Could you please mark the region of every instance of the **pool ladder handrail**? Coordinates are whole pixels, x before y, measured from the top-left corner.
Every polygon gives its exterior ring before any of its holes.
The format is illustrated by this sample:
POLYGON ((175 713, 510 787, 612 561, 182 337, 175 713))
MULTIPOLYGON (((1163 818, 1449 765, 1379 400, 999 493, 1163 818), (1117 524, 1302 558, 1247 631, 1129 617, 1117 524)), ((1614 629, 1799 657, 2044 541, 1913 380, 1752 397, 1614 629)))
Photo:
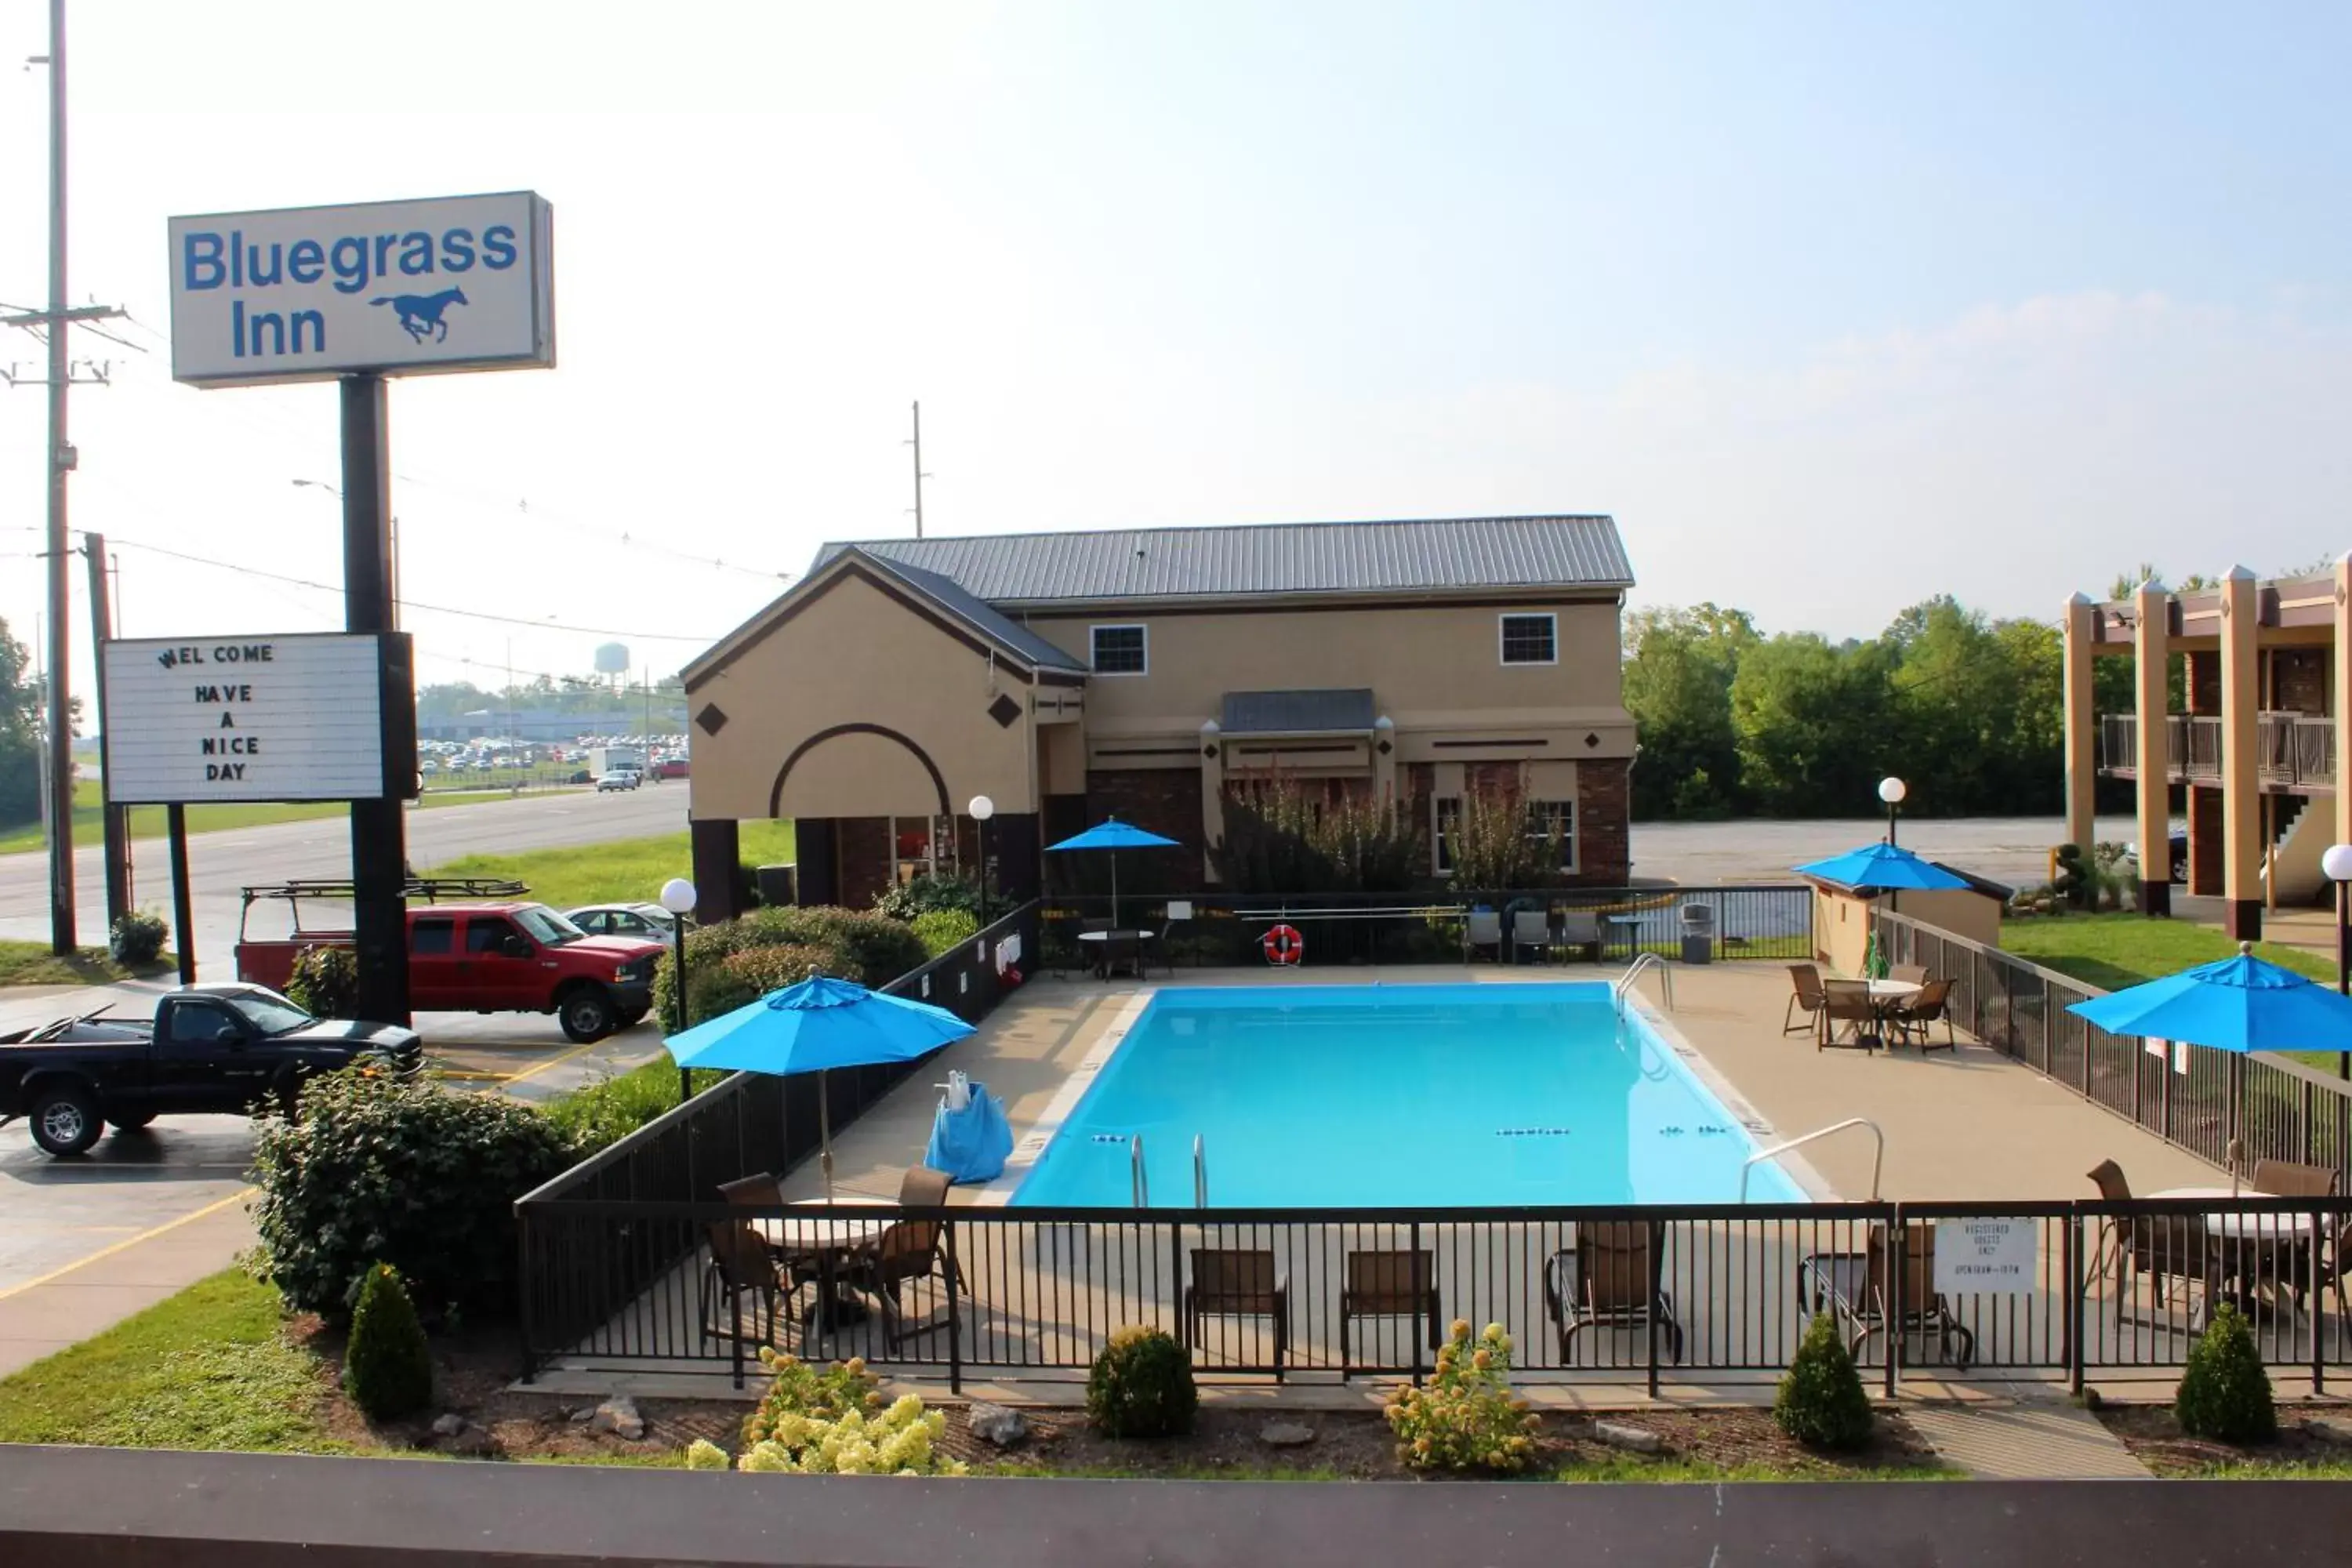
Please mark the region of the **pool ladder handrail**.
POLYGON ((1885 1141, 1883 1130, 1872 1120, 1855 1117, 1822 1127, 1753 1154, 1743 1163, 1738 1201, 1742 1204, 1746 1202, 1749 1175, 1754 1166, 1763 1161, 1843 1131, 1857 1127, 1866 1128, 1872 1132, 1876 1142, 1870 1196, 1872 1202, 1879 1201, 1885 1141))
POLYGON ((1149 1194, 1142 1137, 1139 1132, 1131 1135, 1129 1142, 1131 1175, 1131 1188, 1133 1206, 1139 1209, 1150 1208, 1149 1194))
POLYGON ((1196 1208, 1207 1208, 1208 1205, 1208 1180, 1205 1161, 1203 1134, 1196 1132, 1192 1149, 1195 1202, 1196 1208))
POLYGON ((1614 984, 1613 992, 1618 1016, 1623 1017, 1625 998, 1643 973, 1654 969, 1661 975, 1661 996, 1669 1011, 1675 1008, 1672 968, 1659 953, 1644 952, 1636 955, 1633 962, 1614 984))

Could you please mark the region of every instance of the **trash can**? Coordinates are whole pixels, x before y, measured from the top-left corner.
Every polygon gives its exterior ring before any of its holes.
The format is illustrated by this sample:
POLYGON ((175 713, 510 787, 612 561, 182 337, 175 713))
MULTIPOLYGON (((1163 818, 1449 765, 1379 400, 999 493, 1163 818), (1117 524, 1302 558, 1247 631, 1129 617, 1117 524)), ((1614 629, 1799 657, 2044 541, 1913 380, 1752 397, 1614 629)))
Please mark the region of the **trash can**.
POLYGON ((1705 964, 1711 962, 1716 928, 1714 907, 1708 904, 1688 903, 1681 907, 1680 915, 1682 926, 1681 958, 1685 964, 1705 964))
POLYGON ((761 865, 755 871, 755 884, 761 903, 772 907, 790 906, 797 903, 796 864, 761 865))

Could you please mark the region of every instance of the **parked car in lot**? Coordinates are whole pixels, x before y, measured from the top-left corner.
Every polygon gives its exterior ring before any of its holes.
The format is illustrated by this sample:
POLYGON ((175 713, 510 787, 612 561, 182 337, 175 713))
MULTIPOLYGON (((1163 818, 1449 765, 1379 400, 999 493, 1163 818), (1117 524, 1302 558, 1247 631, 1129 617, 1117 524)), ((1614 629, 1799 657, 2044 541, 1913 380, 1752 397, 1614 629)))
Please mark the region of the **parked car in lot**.
POLYGON ((274 990, 244 984, 194 986, 163 995, 152 1020, 104 1017, 105 1009, 0 1036, 0 1123, 26 1116, 36 1144, 55 1158, 81 1154, 96 1142, 104 1125, 135 1132, 161 1115, 251 1112, 274 1097, 290 1106, 306 1078, 368 1062, 401 1073, 415 1071, 421 1058, 420 1037, 413 1029, 392 1025, 317 1019, 274 990))
POLYGON ((602 774, 597 778, 595 786, 598 794, 612 791, 635 790, 639 787, 640 775, 633 770, 612 770, 602 774))
MULTIPOLYGON (((430 902, 450 889, 494 886, 511 895, 524 891, 520 884, 467 884, 416 880, 410 883, 408 920, 410 1005, 417 1011, 551 1012, 569 1039, 588 1043, 639 1023, 650 1012, 654 968, 666 943, 621 936, 589 934, 545 905, 511 896, 457 903, 430 902)), ((240 980, 282 988, 305 947, 352 945, 352 931, 301 927, 299 901, 349 900, 349 884, 297 883, 244 889, 247 916, 256 903, 282 898, 297 905, 294 934, 269 941, 242 935, 235 950, 240 980)))
POLYGON ((652 777, 657 781, 688 778, 688 760, 681 757, 670 757, 659 760, 653 765, 652 777))
POLYGON ((579 907, 565 912, 565 918, 591 935, 613 935, 669 943, 673 937, 673 917, 657 904, 646 902, 629 902, 579 907))

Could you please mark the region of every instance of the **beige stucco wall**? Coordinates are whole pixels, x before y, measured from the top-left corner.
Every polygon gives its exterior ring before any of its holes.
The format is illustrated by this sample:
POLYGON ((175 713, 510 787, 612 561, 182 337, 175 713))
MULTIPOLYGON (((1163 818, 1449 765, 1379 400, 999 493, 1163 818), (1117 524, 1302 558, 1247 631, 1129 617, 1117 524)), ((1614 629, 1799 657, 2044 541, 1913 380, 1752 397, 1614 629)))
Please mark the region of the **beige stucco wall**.
POLYGON ((1850 891, 1815 883, 1814 923, 1816 957, 1846 976, 1859 975, 1867 952, 1868 910, 1874 901, 1906 917, 1923 921, 1986 945, 1999 946, 2001 905, 1997 900, 1972 889, 1905 891, 1889 899, 1865 900, 1850 891))
MULTIPOLYGON (((1090 658, 1091 626, 1142 624, 1147 629, 1149 672, 1141 676, 1093 675, 1087 689, 1087 729, 1095 742, 1195 735, 1202 721, 1217 717, 1225 691, 1370 687, 1380 710, 1397 722, 1398 760, 1486 761, 1485 752, 1432 746, 1435 739, 1490 732, 1502 739, 1545 738, 1559 756, 1622 758, 1633 754, 1633 727, 1622 704, 1619 607, 1612 601, 1496 605, 1397 605, 1195 613, 1133 612, 1025 617, 1030 627, 1082 660, 1090 658), (1559 662, 1546 666, 1505 666, 1499 661, 1499 616, 1539 612, 1556 616, 1559 662)), ((1496 757, 1525 757, 1526 747, 1496 751, 1496 757)))
MULTIPOLYGON (((763 819, 778 772, 802 742, 839 724, 868 723, 898 731, 926 751, 945 779, 950 804, 958 812, 974 795, 988 794, 1004 814, 1036 811, 1035 746, 1028 686, 858 576, 841 574, 813 591, 798 611, 689 691, 691 710, 714 701, 728 716, 719 734, 695 736, 691 813, 697 818, 763 819), (987 710, 998 690, 1011 695, 1024 711, 1010 726, 999 725, 987 710)), ((789 818, 929 815, 940 810, 937 787, 919 760, 903 746, 884 737, 853 732, 820 742, 794 764, 777 815, 789 818)))

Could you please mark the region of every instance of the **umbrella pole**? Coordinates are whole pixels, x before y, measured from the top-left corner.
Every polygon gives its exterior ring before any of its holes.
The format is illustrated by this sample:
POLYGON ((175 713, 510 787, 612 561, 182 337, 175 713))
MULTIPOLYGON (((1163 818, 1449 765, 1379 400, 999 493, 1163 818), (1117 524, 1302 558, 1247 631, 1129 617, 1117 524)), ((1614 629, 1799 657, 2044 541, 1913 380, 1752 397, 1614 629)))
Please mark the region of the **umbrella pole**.
POLYGON ((1111 863, 1111 930, 1115 931, 1118 929, 1118 900, 1117 879, 1117 850, 1113 849, 1110 856, 1111 863))
POLYGON ((821 1140, 820 1162, 825 1201, 830 1205, 834 1199, 834 1160, 830 1143, 828 1070, 820 1069, 819 1110, 821 1140))

